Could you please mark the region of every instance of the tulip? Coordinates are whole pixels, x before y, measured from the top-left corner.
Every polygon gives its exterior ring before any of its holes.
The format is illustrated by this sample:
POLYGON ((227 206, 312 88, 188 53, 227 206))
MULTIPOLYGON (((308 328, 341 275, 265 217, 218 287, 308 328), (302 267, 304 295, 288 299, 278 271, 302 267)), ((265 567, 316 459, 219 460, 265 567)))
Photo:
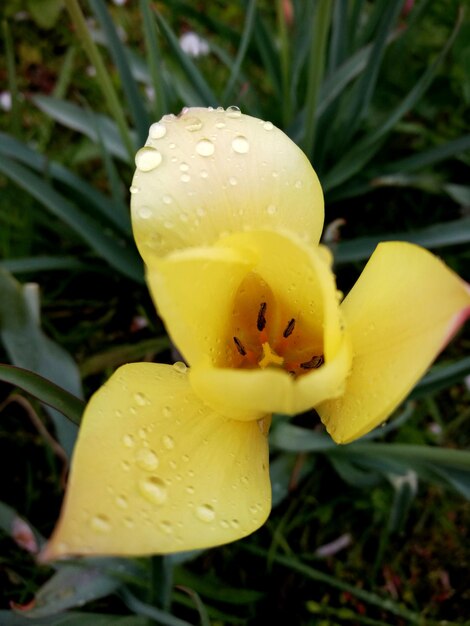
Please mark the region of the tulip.
POLYGON ((403 242, 380 243, 344 302, 336 287, 330 251, 319 243, 324 218, 323 199, 320 183, 306 156, 284 133, 268 122, 241 114, 235 106, 226 109, 185 109, 180 116, 166 116, 150 128, 147 144, 137 153, 131 205, 135 240, 146 267, 147 283, 158 311, 187 365, 142 363, 123 365, 89 401, 81 426, 61 518, 43 558, 82 554, 136 555, 174 552, 223 544, 248 535, 261 526, 271 509, 267 439, 272 413, 291 415, 315 408, 336 443, 349 443, 380 424, 395 410, 470 313, 470 288, 436 257, 421 247, 403 242))

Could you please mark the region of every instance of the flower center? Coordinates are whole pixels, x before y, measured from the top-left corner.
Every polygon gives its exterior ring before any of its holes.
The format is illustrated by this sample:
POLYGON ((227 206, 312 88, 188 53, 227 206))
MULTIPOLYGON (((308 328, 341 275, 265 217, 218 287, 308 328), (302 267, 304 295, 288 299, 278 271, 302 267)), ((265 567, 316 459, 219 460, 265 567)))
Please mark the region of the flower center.
POLYGON ((232 315, 228 331, 230 335, 227 339, 228 350, 225 366, 247 369, 274 367, 284 369, 295 377, 322 366, 324 362, 322 328, 321 320, 307 321, 301 310, 292 315, 295 302, 286 304, 284 298, 275 296, 267 284, 255 273, 250 273, 240 286, 234 300, 232 315))

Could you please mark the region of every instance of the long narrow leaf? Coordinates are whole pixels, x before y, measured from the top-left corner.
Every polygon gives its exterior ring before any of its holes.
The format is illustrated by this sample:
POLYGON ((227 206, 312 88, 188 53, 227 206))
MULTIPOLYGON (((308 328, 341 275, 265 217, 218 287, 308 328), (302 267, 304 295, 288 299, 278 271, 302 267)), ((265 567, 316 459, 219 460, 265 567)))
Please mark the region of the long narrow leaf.
POLYGON ((120 40, 103 0, 90 0, 90 4, 101 25, 106 37, 109 49, 117 68, 120 77, 120 81, 128 103, 130 112, 136 128, 140 144, 144 144, 147 138, 150 121, 141 96, 128 64, 124 46, 120 40))
POLYGON ((217 99, 210 87, 199 70, 186 53, 182 50, 178 40, 161 14, 157 11, 155 14, 159 25, 170 47, 172 53, 197 93, 200 101, 188 103, 192 105, 211 106, 218 104, 217 99))
POLYGON ((425 92, 434 78, 440 65, 448 53, 460 29, 463 18, 463 12, 459 12, 459 16, 453 31, 448 40, 436 59, 427 69, 408 94, 377 129, 355 144, 337 164, 328 173, 322 182, 325 191, 335 188, 359 171, 376 153, 380 148, 381 142, 387 134, 404 115, 412 108, 425 92))
POLYGON ((99 51, 91 36, 85 19, 79 4, 78 0, 65 0, 65 5, 71 16, 75 27, 90 60, 96 70, 98 82, 107 103, 110 113, 114 118, 119 129, 122 141, 126 149, 129 161, 133 160, 136 147, 129 130, 123 109, 115 90, 108 71, 105 66, 99 51))
POLYGON ((0 380, 18 387, 31 395, 40 401, 57 410, 75 424, 80 424, 81 417, 86 404, 81 400, 50 381, 28 370, 10 365, 0 364, 0 380))
POLYGON ((147 64, 152 81, 152 85, 154 93, 154 115, 156 120, 160 119, 168 110, 168 100, 166 86, 163 75, 161 53, 160 48, 156 34, 156 26, 150 6, 150 0, 140 0, 140 8, 142 15, 142 20, 147 56, 147 64))
POLYGON ((418 244, 427 248, 438 248, 453 245, 470 243, 470 217, 465 217, 460 219, 442 223, 438 223, 415 232, 387 233, 371 237, 358 238, 351 241, 346 241, 336 244, 333 249, 336 265, 367 259, 381 241, 406 241, 418 244))
MULTIPOLYGON (((128 236, 132 233, 129 215, 129 211, 116 206, 109 198, 86 182, 83 178, 76 175, 61 164, 51 161, 28 146, 4 133, 0 132, 0 152, 27 165, 36 172, 43 176, 48 175, 55 180, 67 186, 86 200, 92 210, 96 210, 123 234, 128 236)), ((99 136, 101 132, 98 122, 95 127, 96 134, 99 136)))
POLYGON ((133 250, 125 248, 105 233, 98 223, 88 216, 82 213, 78 208, 30 171, 22 166, 10 160, 6 159, 0 155, 0 171, 10 178, 34 197, 53 214, 69 226, 101 257, 125 275, 137 281, 143 281, 143 276, 141 264, 137 255, 133 250))
POLYGON ((241 65, 245 56, 252 36, 255 19, 257 0, 249 0, 242 36, 235 61, 233 64, 231 74, 225 88, 222 98, 222 102, 226 105, 230 104, 229 100, 232 96, 233 90, 240 73, 241 65))

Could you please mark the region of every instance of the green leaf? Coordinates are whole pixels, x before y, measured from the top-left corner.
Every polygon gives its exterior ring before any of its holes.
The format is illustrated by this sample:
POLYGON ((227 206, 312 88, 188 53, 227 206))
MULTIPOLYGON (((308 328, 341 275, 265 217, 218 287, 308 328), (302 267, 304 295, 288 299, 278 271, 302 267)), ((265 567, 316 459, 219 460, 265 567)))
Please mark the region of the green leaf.
POLYGON ((386 233, 376 236, 359 238, 349 241, 345 241, 331 245, 336 265, 352 262, 368 259, 376 247, 381 241, 406 241, 417 244, 430 249, 466 243, 470 243, 470 217, 465 217, 460 219, 442 223, 438 223, 414 232, 386 233))
POLYGON ((108 46, 119 73, 120 81, 128 103, 130 112, 137 130, 140 144, 144 144, 147 138, 150 121, 141 96, 128 64, 125 48, 118 36, 113 22, 103 1, 101 0, 89 0, 93 11, 97 17, 100 23, 106 37, 108 46))
POLYGON ((166 85, 163 74, 163 66, 160 49, 156 32, 156 24, 151 9, 150 0, 140 0, 140 10, 142 15, 142 19, 147 57, 147 64, 154 93, 154 116, 157 121, 168 111, 168 97, 166 85))
POLYGON ((212 90, 197 67, 186 53, 182 50, 178 40, 161 14, 157 11, 155 14, 159 25, 170 47, 171 52, 198 95, 198 101, 187 104, 192 106, 196 105, 205 106, 216 106, 218 101, 212 90))
POLYGON ((236 83, 239 77, 241 66, 249 45, 250 41, 252 37, 255 20, 257 0, 249 0, 247 9, 243 31, 236 58, 233 64, 230 76, 223 93, 222 102, 226 105, 230 104, 230 100, 236 83))
POLYGON ((116 626, 148 626, 148 619, 144 617, 132 616, 108 615, 96 613, 89 613, 69 612, 59 615, 50 616, 43 618, 35 618, 33 622, 30 618, 21 616, 23 615, 3 610, 5 611, 0 611, 0 623, 4 626, 116 626))
MULTIPOLYGON (((85 405, 84 401, 61 388, 50 381, 28 370, 13 366, 4 364, 0 364, 0 380, 18 387, 49 406, 54 408, 65 416, 72 422, 79 425, 85 405)), ((75 435, 77 429, 72 429, 75 435)))
POLYGON ((101 135, 104 143, 108 151, 114 156, 126 163, 133 163, 133 154, 131 159, 124 145, 120 136, 116 125, 109 117, 86 110, 73 103, 53 97, 39 95, 41 96, 34 96, 32 100, 38 108, 58 122, 71 129, 78 131, 90 139, 97 144, 99 143, 99 136, 95 128, 99 126, 101 135))
POLYGON ((90 271, 94 269, 94 266, 82 263, 73 257, 56 257, 43 255, 43 256, 17 258, 0 261, 0 268, 13 274, 30 273, 36 273, 54 270, 86 270, 90 271))
POLYGON ((129 162, 132 162, 136 148, 135 143, 128 127, 124 111, 119 98, 114 88, 109 72, 105 66, 99 51, 91 36, 88 26, 83 14, 78 0, 65 0, 65 4, 70 15, 77 33, 90 60, 96 70, 97 78, 97 83, 100 87, 103 94, 109 110, 115 121, 119 130, 123 145, 125 146, 129 162))
MULTIPOLYGON (((15 377, 11 384, 18 384, 17 380, 18 376, 30 386, 34 385, 37 390, 41 390, 41 385, 47 385, 52 381, 61 388, 53 390, 49 388, 41 393, 51 399, 55 393, 63 392, 66 397, 71 394, 74 401, 82 395, 80 376, 77 365, 66 351, 43 334, 40 325, 39 304, 36 285, 23 286, 16 281, 3 269, 0 273, 0 291, 2 295, 0 302, 0 337, 12 363, 23 370, 11 369, 6 365, 2 365, 2 375, 15 377), (46 381, 35 378, 33 372, 46 378, 46 381)), ((70 456, 76 436, 76 428, 52 410, 51 415, 54 421, 60 443, 70 456)), ((46 404, 56 407, 56 405, 46 400, 46 404)))
POLYGON ((137 254, 134 250, 125 247, 103 230, 99 223, 80 211, 76 206, 33 173, 19 164, 0 155, 0 171, 6 175, 29 193, 48 209, 51 213, 60 219, 70 227, 100 256, 125 275, 139 282, 143 282, 143 271, 141 262, 137 254))
MULTIPOLYGON (((78 176, 59 163, 50 161, 44 156, 23 143, 4 133, 0 133, 0 153, 17 160, 26 165, 42 176, 49 176, 55 180, 67 186, 82 197, 84 201, 90 205, 90 210, 99 213, 123 234, 130 237, 131 227, 128 208, 122 211, 122 207, 115 205, 112 200, 87 183, 84 179, 78 176)), ((100 124, 94 126, 98 142, 101 137, 101 131, 100 124)))
POLYGON ((454 363, 434 366, 428 374, 423 378, 410 395, 410 398, 419 398, 430 394, 450 386, 461 381, 470 374, 470 357, 465 357, 454 363))
POLYGON ((34 20, 40 28, 48 29, 52 28, 56 23, 63 8, 63 4, 62 0, 27 0, 27 8, 34 20))

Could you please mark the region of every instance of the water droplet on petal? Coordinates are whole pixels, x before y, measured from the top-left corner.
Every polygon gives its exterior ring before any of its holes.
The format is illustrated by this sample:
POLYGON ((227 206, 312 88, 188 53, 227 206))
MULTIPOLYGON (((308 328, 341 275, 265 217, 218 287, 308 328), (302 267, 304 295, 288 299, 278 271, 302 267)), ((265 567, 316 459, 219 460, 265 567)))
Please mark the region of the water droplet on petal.
POLYGON ((196 117, 187 117, 184 124, 185 128, 189 131, 192 132, 200 130, 202 127, 202 123, 200 119, 196 117))
POLYGON ((196 210, 196 214, 200 217, 204 217, 206 214, 206 210, 202 207, 198 207, 196 210))
POLYGON ((230 526, 231 524, 232 528, 237 529, 239 526, 239 521, 237 519, 232 519, 230 522, 230 526))
POLYGON ((166 114, 162 117, 162 121, 165 122, 173 122, 176 118, 177 117, 173 114, 166 114))
POLYGON ((201 178, 205 179, 208 178, 208 174, 207 170, 201 170, 200 174, 201 178))
POLYGON ((241 116, 241 112, 239 108, 240 107, 234 106, 233 105, 228 107, 226 111, 226 115, 227 117, 235 119, 240 117, 241 116))
POLYGON ((134 446, 135 442, 133 435, 127 434, 123 436, 123 442, 126 447, 130 448, 134 446))
POLYGON ((124 509, 127 508, 128 508, 128 502, 126 497, 122 495, 118 495, 120 496, 117 496, 115 501, 117 506, 124 509))
POLYGON ((224 121, 220 120, 221 121, 216 122, 215 126, 217 129, 221 129, 225 127, 226 127, 226 123, 224 121))
POLYGON ((221 520, 220 525, 221 527, 225 529, 229 528, 229 522, 226 520, 221 520))
POLYGON ((296 180, 294 186, 298 189, 302 188, 303 184, 301 180, 296 180))
POLYGON ((180 178, 181 182, 188 183, 191 179, 190 175, 186 174, 182 174, 180 178))
POLYGON ((167 130, 165 125, 159 122, 158 122, 151 125, 149 131, 149 135, 151 139, 158 139, 164 137, 166 134, 167 130))
POLYGON ((134 522, 133 518, 129 517, 125 517, 124 520, 124 524, 129 528, 135 527, 134 526, 134 522))
POLYGON ((129 471, 130 469, 130 463, 128 461, 124 460, 121 462, 121 466, 124 471, 129 471))
POLYGON ((173 364, 173 369, 177 371, 179 373, 185 373, 187 369, 187 367, 185 363, 181 361, 178 361, 173 364))
POLYGON ((212 506, 208 505, 207 503, 196 508, 196 515, 198 519, 204 522, 212 522, 215 518, 215 512, 212 506))
POLYGON ((215 148, 213 143, 210 139, 204 138, 197 143, 196 147, 196 151, 199 155, 204 157, 208 157, 214 154, 215 148))
POLYGON ((229 184, 232 186, 236 186, 238 182, 237 178, 235 177, 230 177, 229 180, 229 184))
POLYGON ((153 213, 151 208, 144 206, 143 207, 139 207, 137 211, 138 215, 141 219, 149 219, 152 215, 153 213))
POLYGON ((135 157, 135 164, 138 169, 143 172, 148 172, 156 168, 160 165, 162 161, 162 157, 161 153, 157 150, 151 147, 145 147, 140 149, 137 153, 135 157))
POLYGON ((187 172, 189 169, 189 165, 187 163, 183 162, 184 163, 181 163, 179 167, 180 171, 185 172, 187 172))
POLYGON ((186 490, 188 494, 194 494, 195 490, 194 486, 190 485, 186 487, 186 490))
POLYGON ((142 469, 146 471, 152 471, 157 468, 159 464, 159 460, 157 456, 154 451, 148 448, 142 448, 137 451, 136 457, 136 462, 138 466, 142 469))
POLYGON ((167 406, 164 406, 162 410, 163 416, 166 418, 168 418, 172 416, 172 411, 171 407, 167 406))
POLYGON ((162 443, 164 447, 168 450, 172 450, 174 447, 174 440, 172 436, 168 435, 164 435, 162 438, 162 443))
POLYGON ((174 531, 173 530, 172 524, 168 521, 162 521, 161 523, 160 521, 159 528, 166 534, 170 534, 174 531))
POLYGON ((245 137, 241 135, 237 135, 232 141, 232 149, 237 153, 242 154, 246 154, 249 150, 249 143, 246 137, 245 137))
POLYGON ((169 195, 167 194, 162 197, 162 199, 164 204, 171 204, 173 201, 172 197, 169 195))
POLYGON ((273 124, 269 121, 265 121, 263 125, 263 128, 268 131, 272 130, 274 128, 273 124))
POLYGON ((167 492, 166 487, 162 480, 155 476, 149 476, 139 482, 139 491, 143 497, 153 504, 160 505, 164 504, 167 498, 167 492))
POLYGON ((91 528, 95 531, 101 533, 108 533, 111 529, 111 524, 109 519, 107 516, 99 514, 92 517, 90 521, 91 528))
POLYGON ((135 194, 139 193, 140 189, 140 187, 132 185, 129 189, 129 190, 131 194, 135 194))
POLYGON ((134 395, 134 399, 136 403, 140 406, 144 406, 150 404, 149 400, 148 399, 143 393, 139 392, 138 392, 134 395))
POLYGON ((274 215, 277 211, 277 207, 275 205, 271 204, 266 208, 266 212, 270 215, 274 215))

